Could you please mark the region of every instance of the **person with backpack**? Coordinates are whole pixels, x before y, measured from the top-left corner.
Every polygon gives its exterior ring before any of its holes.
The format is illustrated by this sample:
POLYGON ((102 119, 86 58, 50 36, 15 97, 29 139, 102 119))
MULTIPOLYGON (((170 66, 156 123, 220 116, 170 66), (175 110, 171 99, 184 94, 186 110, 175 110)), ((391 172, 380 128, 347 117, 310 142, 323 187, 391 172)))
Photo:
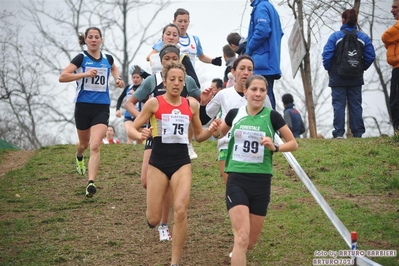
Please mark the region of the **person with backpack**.
POLYGON ((375 59, 375 49, 369 36, 362 32, 357 30, 357 11, 354 9, 347 9, 342 14, 342 25, 340 31, 334 32, 329 38, 324 48, 322 55, 324 68, 328 71, 329 77, 329 85, 332 90, 332 103, 334 114, 333 124, 334 128, 332 134, 334 138, 343 138, 345 131, 345 114, 346 102, 348 102, 350 128, 354 137, 361 138, 365 131, 364 123, 362 115, 363 111, 362 106, 362 86, 364 83, 363 73, 368 69, 375 59))

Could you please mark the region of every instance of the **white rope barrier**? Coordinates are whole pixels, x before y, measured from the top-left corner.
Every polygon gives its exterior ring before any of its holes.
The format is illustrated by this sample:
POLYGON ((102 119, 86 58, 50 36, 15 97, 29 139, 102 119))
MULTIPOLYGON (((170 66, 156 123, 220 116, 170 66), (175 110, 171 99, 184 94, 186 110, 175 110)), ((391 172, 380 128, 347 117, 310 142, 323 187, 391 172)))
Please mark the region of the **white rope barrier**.
MULTIPOLYGON (((319 192, 295 158, 290 152, 281 152, 301 180, 315 199, 342 237, 346 243, 351 250, 352 245, 351 234, 349 231, 340 220, 323 197, 319 192)), ((382 265, 370 260, 366 257, 360 256, 356 256, 356 265, 363 266, 380 266, 382 265)), ((279 136, 275 133, 275 141, 279 144, 283 144, 283 142, 279 136)))

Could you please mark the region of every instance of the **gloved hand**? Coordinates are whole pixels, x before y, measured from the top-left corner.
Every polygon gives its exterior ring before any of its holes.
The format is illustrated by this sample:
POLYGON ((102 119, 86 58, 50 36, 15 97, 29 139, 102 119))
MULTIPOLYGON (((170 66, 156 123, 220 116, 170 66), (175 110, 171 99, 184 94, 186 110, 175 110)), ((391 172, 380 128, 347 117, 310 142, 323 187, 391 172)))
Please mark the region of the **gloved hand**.
POLYGON ((221 56, 219 57, 215 57, 217 58, 212 59, 211 63, 214 65, 221 66, 222 65, 222 61, 221 56))

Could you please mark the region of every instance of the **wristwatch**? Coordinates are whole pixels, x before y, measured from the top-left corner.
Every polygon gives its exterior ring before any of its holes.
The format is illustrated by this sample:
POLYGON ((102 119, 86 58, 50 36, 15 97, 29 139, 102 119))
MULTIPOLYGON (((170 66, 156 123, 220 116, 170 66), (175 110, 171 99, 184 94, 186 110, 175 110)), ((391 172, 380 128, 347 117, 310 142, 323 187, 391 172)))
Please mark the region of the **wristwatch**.
POLYGON ((275 148, 275 151, 273 152, 278 152, 279 150, 279 145, 278 144, 274 144, 275 148))

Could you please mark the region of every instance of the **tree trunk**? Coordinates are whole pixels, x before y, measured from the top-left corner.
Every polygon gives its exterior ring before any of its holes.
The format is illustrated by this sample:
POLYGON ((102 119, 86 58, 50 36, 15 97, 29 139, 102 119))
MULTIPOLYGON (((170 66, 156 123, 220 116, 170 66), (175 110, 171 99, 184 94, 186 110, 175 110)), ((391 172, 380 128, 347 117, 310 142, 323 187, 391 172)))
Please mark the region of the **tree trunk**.
MULTIPOLYGON (((310 137, 313 138, 317 138, 316 122, 315 117, 315 108, 313 98, 313 89, 311 80, 311 75, 310 52, 310 42, 311 44, 310 38, 311 38, 310 34, 311 30, 308 30, 308 36, 306 46, 305 44, 306 50, 306 54, 304 60, 304 64, 300 66, 301 73, 304 90, 306 106, 308 111, 308 117, 310 137)), ((303 35, 303 9, 303 5, 302 1, 297 1, 298 7, 298 18, 301 30, 301 34, 303 35)))

